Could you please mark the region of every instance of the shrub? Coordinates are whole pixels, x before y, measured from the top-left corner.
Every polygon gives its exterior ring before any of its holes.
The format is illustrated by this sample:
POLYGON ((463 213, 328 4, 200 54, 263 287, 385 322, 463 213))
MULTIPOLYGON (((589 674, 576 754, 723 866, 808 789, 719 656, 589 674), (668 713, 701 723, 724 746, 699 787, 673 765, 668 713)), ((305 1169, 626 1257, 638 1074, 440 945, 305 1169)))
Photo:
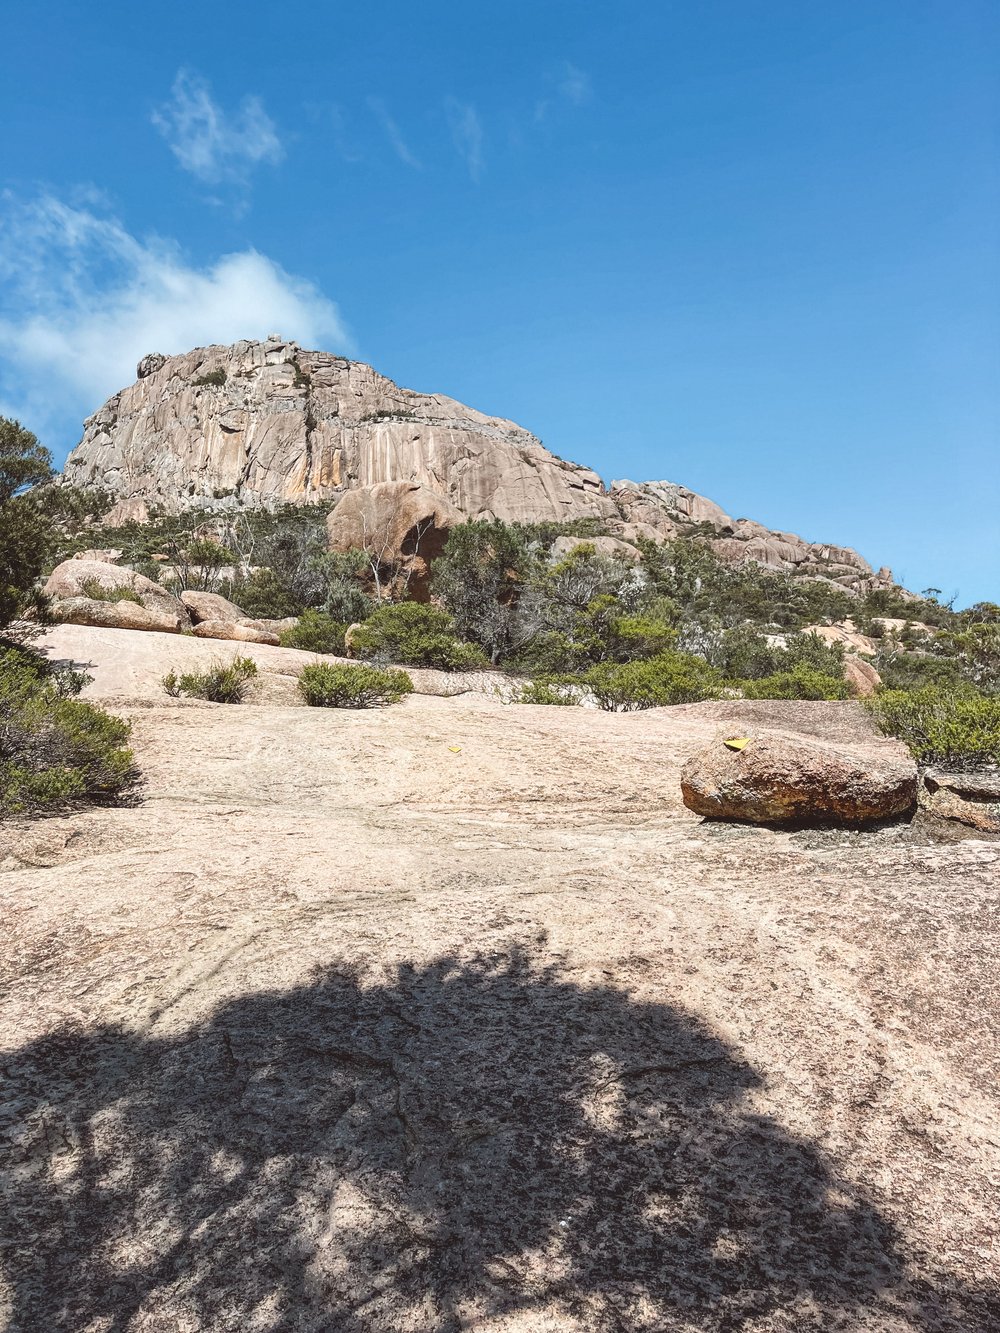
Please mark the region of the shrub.
POLYGON ((248 617, 255 619, 281 619, 291 616, 298 616, 305 608, 304 602, 286 580, 269 568, 262 568, 232 586, 230 590, 232 597, 246 613, 248 617))
POLYGON ((576 706, 580 704, 582 689, 580 681, 572 677, 560 676, 543 676, 523 684, 513 698, 512 702, 536 705, 559 706, 576 706))
POLYGON ((23 494, 25 488, 38 486, 52 475, 51 456, 32 433, 13 420, 0 417, 0 629, 6 626, 31 604, 33 586, 44 565, 52 540, 51 524, 38 497, 38 490, 23 494))
POLYGON ((621 664, 604 663, 590 669, 582 679, 592 691, 600 708, 606 711, 633 711, 718 697, 722 686, 721 675, 700 657, 677 652, 650 659, 621 664))
POLYGON ((881 690, 865 702, 883 733, 898 737, 906 743, 919 763, 952 768, 986 767, 1000 763, 1000 698, 983 696, 970 688, 963 690, 927 686, 915 691, 881 690))
POLYGON ((464 642, 455 635, 451 616, 439 608, 414 602, 380 606, 352 635, 352 649, 363 657, 452 671, 477 669, 487 665, 487 660, 479 646, 464 642))
POLYGON ((396 669, 383 669, 365 664, 348 664, 316 663, 305 667, 299 678, 298 687, 306 703, 312 706, 343 708, 369 708, 397 703, 413 690, 412 680, 406 672, 396 669))
POLYGON ((21 648, 0 649, 0 815, 39 813, 79 801, 113 802, 139 781, 131 752, 126 746, 130 725, 73 696, 88 679, 80 673, 50 668, 42 659, 21 648))
POLYGON ((282 632, 280 636, 280 642, 282 646, 318 653, 341 655, 345 652, 344 636, 347 625, 336 621, 324 611, 306 610, 301 615, 296 625, 282 632))
POLYGON ((747 699, 757 699, 843 700, 851 696, 850 686, 842 676, 829 675, 801 662, 790 670, 778 672, 761 679, 735 682, 747 699))
POLYGON ((172 670, 163 678, 162 684, 167 693, 173 697, 185 695, 217 703, 236 704, 244 702, 249 692, 249 682, 259 674, 256 663, 248 657, 236 657, 230 662, 214 661, 204 673, 178 673, 172 670))
POLYGON ((227 375, 225 368, 220 366, 192 380, 192 385, 197 386, 211 386, 220 387, 226 383, 227 375))
POLYGON ((133 588, 127 585, 109 586, 102 584, 98 578, 90 578, 81 582, 80 586, 84 596, 93 600, 112 603, 118 603, 128 601, 142 605, 141 598, 133 588))

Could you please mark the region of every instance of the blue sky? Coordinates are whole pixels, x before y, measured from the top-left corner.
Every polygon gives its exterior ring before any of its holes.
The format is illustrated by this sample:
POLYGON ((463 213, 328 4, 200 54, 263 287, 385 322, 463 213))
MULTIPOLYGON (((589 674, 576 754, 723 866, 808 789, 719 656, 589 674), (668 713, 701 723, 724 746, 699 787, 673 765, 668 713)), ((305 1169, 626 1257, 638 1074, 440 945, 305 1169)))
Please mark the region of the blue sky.
POLYGON ((770 526, 854 546, 916 589, 934 585, 966 602, 1000 598, 1000 254, 998 163, 1000 8, 991 0, 806 0, 503 4, 207 5, 178 0, 162 10, 107 0, 91 6, 6 6, 0 214, 0 411, 19 414, 62 458, 78 437, 81 418, 132 377, 139 354, 274 332, 362 358, 405 385, 449 395, 528 426, 556 453, 592 465, 604 476, 676 480, 770 526))

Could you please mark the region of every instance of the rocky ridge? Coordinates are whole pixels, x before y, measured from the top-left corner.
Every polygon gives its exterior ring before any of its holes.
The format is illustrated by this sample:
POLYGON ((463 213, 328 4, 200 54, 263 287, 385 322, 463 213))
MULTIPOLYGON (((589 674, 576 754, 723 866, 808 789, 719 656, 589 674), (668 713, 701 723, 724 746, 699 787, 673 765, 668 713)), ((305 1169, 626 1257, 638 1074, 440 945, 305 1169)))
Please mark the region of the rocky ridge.
POLYGON ((510 522, 598 520, 612 536, 628 544, 643 536, 658 541, 697 531, 730 566, 753 561, 775 571, 830 580, 853 592, 894 585, 890 569, 875 570, 851 548, 807 541, 744 518, 734 519, 711 501, 675 483, 616 481, 607 489, 595 471, 557 458, 534 436, 511 421, 478 412, 440 394, 424 394, 400 387, 367 365, 271 336, 267 341, 198 348, 177 357, 150 354, 139 363, 136 382, 113 396, 85 424, 83 438, 67 459, 63 480, 71 484, 104 488, 117 499, 109 521, 144 520, 155 506, 171 512, 192 508, 217 512, 244 506, 336 502, 349 493, 392 483, 410 483, 439 498, 456 519, 497 519, 510 522))

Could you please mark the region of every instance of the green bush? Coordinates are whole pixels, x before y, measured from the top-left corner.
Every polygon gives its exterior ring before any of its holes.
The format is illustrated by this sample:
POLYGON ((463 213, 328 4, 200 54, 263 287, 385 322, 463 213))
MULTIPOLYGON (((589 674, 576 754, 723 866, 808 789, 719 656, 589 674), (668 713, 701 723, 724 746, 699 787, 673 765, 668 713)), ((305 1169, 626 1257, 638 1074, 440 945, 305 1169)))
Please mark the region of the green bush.
POLYGON ((734 682, 747 699, 760 699, 842 700, 852 696, 848 682, 841 676, 830 675, 802 663, 789 670, 778 672, 761 679, 734 682))
POLYGON ((52 524, 39 497, 44 482, 52 475, 51 456, 31 432, 25 429, 16 421, 0 417, 0 629, 4 628, 30 607, 37 604, 34 588, 37 577, 41 573, 52 545, 52 524))
POLYGON ((282 632, 280 636, 280 642, 282 646, 318 653, 341 655, 345 652, 344 636, 347 626, 336 621, 324 611, 307 610, 302 613, 296 625, 282 632))
POLYGON ((351 636, 351 648, 361 657, 453 671, 482 668, 488 664, 482 650, 476 645, 464 642, 455 635, 452 618, 447 612, 429 605, 415 602, 403 602, 379 607, 351 636))
POLYGON ((195 378, 190 382, 195 386, 211 386, 220 387, 226 383, 227 375, 225 368, 220 366, 212 370, 201 376, 195 378))
POLYGON ((383 669, 365 664, 348 664, 316 663, 305 667, 299 678, 298 687, 306 703, 312 706, 343 708, 367 708, 394 704, 413 691, 412 680, 406 672, 395 669, 383 669))
POLYGON ((118 603, 128 601, 142 605, 141 598, 133 588, 127 585, 122 585, 110 587, 102 584, 98 578, 90 578, 81 582, 80 586, 84 596, 92 600, 113 603, 118 603))
POLYGON ((511 702, 536 705, 559 706, 578 706, 581 702, 581 682, 573 677, 557 676, 544 676, 524 683, 511 702))
POLYGON ((971 688, 960 690, 928 686, 914 691, 881 690, 865 702, 881 731, 903 740, 919 763, 950 768, 986 767, 1000 763, 1000 698, 983 696, 971 688))
POLYGON ((138 776, 131 752, 126 746, 130 725, 73 696, 88 679, 80 673, 53 668, 23 648, 7 647, 0 649, 0 815, 39 813, 79 801, 112 802, 137 784, 138 776))
POLYGON ((214 661, 204 673, 178 673, 172 669, 163 679, 162 684, 167 693, 173 697, 184 695, 216 703, 235 704, 243 703, 249 692, 249 682, 258 675, 258 668, 252 659, 245 657, 236 657, 230 662, 214 661))
POLYGON ((269 568, 261 568, 242 580, 233 584, 229 592, 232 598, 251 619, 279 619, 300 615, 305 608, 305 603, 286 579, 269 568))
POLYGON ((590 669, 582 679, 593 693, 600 708, 606 711, 633 711, 718 697, 723 683, 720 674, 701 658, 689 654, 677 652, 646 660, 621 664, 603 663, 590 669))

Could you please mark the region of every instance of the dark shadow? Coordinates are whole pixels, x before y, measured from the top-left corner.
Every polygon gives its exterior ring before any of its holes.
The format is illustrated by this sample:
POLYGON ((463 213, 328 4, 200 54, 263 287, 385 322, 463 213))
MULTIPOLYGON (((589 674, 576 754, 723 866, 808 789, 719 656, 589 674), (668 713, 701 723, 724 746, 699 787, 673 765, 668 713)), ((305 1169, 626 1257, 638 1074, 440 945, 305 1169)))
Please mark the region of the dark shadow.
POLYGON ((1000 1305, 906 1255, 893 1229, 870 1203, 835 1178, 816 1150, 745 1104, 761 1078, 689 1015, 669 1004, 639 1004, 612 986, 585 988, 514 955, 403 969, 387 984, 332 969, 301 988, 246 996, 221 1005, 204 1024, 175 1036, 146 1039, 119 1029, 62 1031, 5 1055, 3 1220, 12 1332, 170 1330, 420 1333, 494 1326, 501 1315, 523 1311, 524 1330, 546 1327, 538 1311, 557 1312, 567 1328, 605 1330, 979 1330, 1000 1328, 1000 1305))

